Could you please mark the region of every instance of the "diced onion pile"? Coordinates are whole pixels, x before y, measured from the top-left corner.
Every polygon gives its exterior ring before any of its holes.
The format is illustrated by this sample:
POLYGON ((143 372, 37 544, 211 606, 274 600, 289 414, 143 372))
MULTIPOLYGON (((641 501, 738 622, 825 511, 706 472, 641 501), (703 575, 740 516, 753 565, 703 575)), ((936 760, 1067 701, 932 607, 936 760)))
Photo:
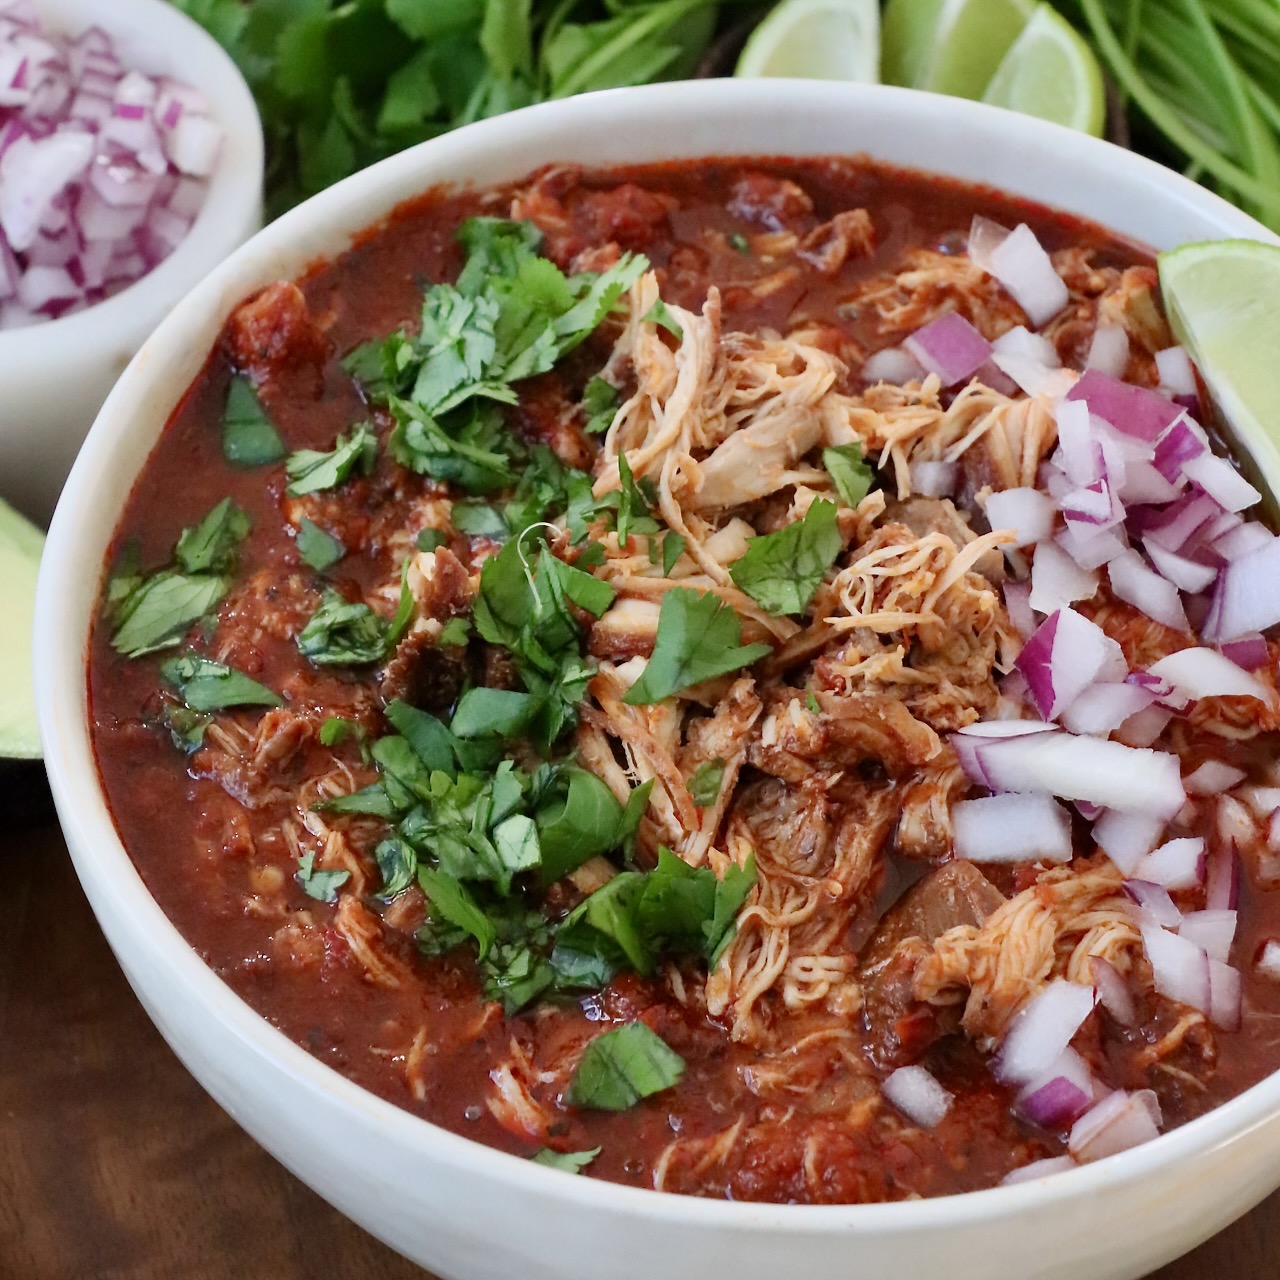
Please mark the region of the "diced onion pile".
POLYGON ((58 317, 110 297, 151 271, 184 239, 202 205, 222 142, 222 130, 210 117, 204 97, 189 85, 123 68, 109 36, 96 26, 71 39, 44 31, 34 10, 24 3, 0 11, 0 328, 14 328, 58 317))
MULTIPOLYGON (((992 529, 1013 532, 1005 606, 1025 645, 1005 686, 1000 719, 976 724, 951 736, 965 775, 991 793, 953 806, 956 855, 979 863, 1064 862, 1072 857, 1068 802, 1092 825, 1094 840, 1120 870, 1158 993, 1201 1011, 1221 1030, 1237 1030, 1241 1020, 1241 973, 1228 962, 1236 930, 1239 859, 1229 837, 1212 849, 1186 829, 1199 803, 1240 804, 1223 794, 1243 781, 1243 771, 1209 759, 1183 778, 1177 755, 1151 748, 1170 721, 1209 697, 1275 700, 1274 686, 1258 676, 1274 662, 1262 632, 1280 622, 1280 538, 1241 514, 1262 496, 1211 444, 1194 415, 1199 409, 1194 369, 1181 347, 1157 353, 1157 390, 1122 382, 1129 357, 1128 337, 1118 325, 1097 327, 1082 375, 1062 369, 1052 342, 1022 326, 989 343, 966 319, 948 313, 867 363, 864 377, 936 375, 944 386, 956 387, 973 376, 1042 398, 1058 423, 1058 445, 1041 470, 1038 487, 990 493, 984 507, 992 529), (1144 669, 1131 670, 1120 646, 1072 605, 1095 597, 1105 573, 1111 595, 1193 642, 1144 669)), ((1156 1136, 1163 1121, 1153 1092, 1108 1090, 1069 1043, 1097 1007, 1121 1025, 1136 1022, 1134 999, 1123 974, 1105 960, 1093 960, 1090 986, 1059 980, 1047 985, 1020 1011, 990 1062, 997 1080, 1018 1089, 1018 1111, 1031 1123, 1068 1133, 1069 1155, 1014 1172, 1007 1181, 1024 1181, 1109 1155, 1156 1136)), ((1068 302, 1049 255, 1026 225, 1011 231, 978 217, 970 233, 969 258, 1003 284, 1038 328, 1068 302)), ((1243 788, 1246 798, 1280 850, 1280 788, 1243 788)), ((927 1087, 913 1076, 908 1087, 894 1079, 895 1105, 930 1122, 927 1087)), ((952 493, 953 473, 915 463, 910 477, 925 493, 952 493)), ((1280 941, 1271 941, 1256 959, 1257 971, 1280 982, 1280 941)))

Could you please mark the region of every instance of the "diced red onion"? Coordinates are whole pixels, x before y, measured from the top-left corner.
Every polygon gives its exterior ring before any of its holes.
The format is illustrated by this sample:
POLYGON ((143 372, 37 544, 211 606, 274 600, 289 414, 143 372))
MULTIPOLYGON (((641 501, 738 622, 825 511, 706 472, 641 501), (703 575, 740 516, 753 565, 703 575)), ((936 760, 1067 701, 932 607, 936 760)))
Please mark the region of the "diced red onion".
POLYGON ((1102 477, 1083 487, 1063 495, 1060 504, 1064 517, 1070 524, 1087 526, 1091 529, 1105 528, 1118 523, 1124 518, 1124 511, 1118 502, 1107 479, 1102 477))
POLYGON ((910 483, 913 491, 928 497, 940 497, 949 496, 954 490, 957 476, 958 464, 953 462, 927 461, 912 461, 909 468, 910 483))
POLYGON ((1180 346, 1174 346, 1157 352, 1155 356, 1156 367, 1161 385, 1176 395, 1195 396, 1197 392, 1194 370, 1185 349, 1180 346))
POLYGON ((1208 962, 1210 1001, 1207 1012, 1212 1023, 1224 1031, 1232 1032, 1240 1030, 1242 1018, 1242 978, 1239 971, 1219 960, 1209 957, 1208 962))
POLYGON ((1150 690, 1139 685, 1125 682, 1094 684, 1079 694, 1061 714, 1061 722, 1071 733, 1106 736, 1120 728, 1124 723, 1154 702, 1156 695, 1150 690))
POLYGON ((1094 331, 1085 363, 1085 369, 1094 369, 1117 379, 1122 378, 1127 367, 1129 356, 1129 341, 1127 332, 1120 324, 1102 323, 1097 325, 1094 331))
POLYGON ((1034 488, 1022 487, 993 492, 986 498, 985 513, 992 530, 1012 530, 1015 535, 1014 546, 1023 547, 1051 538, 1056 515, 1055 505, 1048 496, 1034 488))
POLYGON ((1224 909, 1206 909, 1185 914, 1178 930, 1179 934, 1203 949, 1211 960, 1227 962, 1237 926, 1237 911, 1224 909))
POLYGON ((965 318, 954 312, 946 312, 904 339, 903 346, 925 369, 937 375, 944 386, 953 386, 969 378, 992 356, 992 346, 965 318))
POLYGON ((1176 587, 1149 568, 1136 551, 1130 549, 1111 560, 1107 567, 1112 590, 1117 597, 1133 605, 1150 618, 1176 630, 1185 631, 1190 628, 1176 587))
POLYGON ((1112 963, 1101 957, 1092 956, 1088 962, 1099 1002, 1119 1024, 1132 1027, 1137 1021, 1137 1012, 1132 992, 1128 984, 1112 963))
POLYGON ((1022 720, 990 720, 974 723, 952 735, 952 745, 967 776, 983 785, 987 785, 987 780, 980 761, 979 752, 989 739, 1020 737, 1039 732, 1053 731, 1056 727, 1042 722, 1022 720))
POLYGON ((1026 679, 1031 696, 1044 720, 1052 720, 1090 685, 1099 680, 1121 681, 1129 672, 1120 646, 1094 623, 1067 607, 1057 611, 1044 621, 1025 646, 1015 663, 1026 679))
POLYGON ((1081 569, 1087 572, 1098 569, 1129 549, 1124 527, 1119 525, 1101 529, 1092 529, 1085 525, 1069 523, 1058 534, 1056 540, 1081 569))
POLYGON ((1168 890, 1190 889, 1201 884, 1205 875, 1204 842, 1202 838, 1183 837, 1168 841, 1143 857, 1133 873, 1135 879, 1160 884, 1168 890))
POLYGON ((1096 573, 1083 569, 1055 542, 1043 541, 1036 546, 1032 567, 1032 588, 1030 600, 1033 609, 1048 614, 1077 601, 1091 598, 1098 589, 1098 577, 1096 573))
POLYGON ((982 215, 975 215, 972 221, 968 237, 967 252, 972 262, 984 271, 991 273, 991 256, 997 247, 1010 235, 1010 229, 982 215))
POLYGON ((1155 446, 1154 464, 1164 478, 1171 482, 1177 480, 1185 463, 1209 451, 1207 438, 1202 430, 1184 414, 1175 420, 1155 446))
POLYGON ((1102 457, 1091 421, 1090 409, 1083 401, 1063 399, 1053 408, 1059 443, 1054 457, 1075 486, 1085 485, 1099 477, 1102 457))
POLYGON ((1221 652, 1233 662, 1245 670, 1254 671, 1262 669, 1269 665, 1271 658, 1268 643, 1260 633, 1254 632, 1239 637, 1220 645, 1221 652))
POLYGON ((1100 417, 1121 432, 1153 443, 1183 413, 1181 409, 1156 392, 1122 382, 1095 369, 1085 371, 1067 395, 1067 401, 1085 401, 1090 412, 1100 417))
POLYGON ((1003 587, 1004 602, 1012 624, 1025 641, 1034 633, 1037 624, 1030 603, 1030 581, 1006 581, 1003 587))
POLYGON ((1125 744, 1132 747, 1148 747, 1158 740, 1174 714, 1168 707, 1153 705, 1128 717, 1115 732, 1117 738, 1125 744))
POLYGON ((1014 1019, 991 1064, 993 1073, 1001 1082, 1025 1085, 1034 1080, 1054 1064, 1094 1008, 1095 994, 1093 988, 1059 979, 1047 983, 1014 1019))
POLYGON ((1174 552, 1181 552, 1201 530, 1223 515, 1223 508, 1203 492, 1192 492, 1161 510, 1155 518, 1142 529, 1143 535, 1174 552))
POLYGON ((889 1101, 915 1123, 924 1128, 933 1128, 944 1118, 953 1101, 953 1096, 923 1066, 911 1065, 896 1069, 882 1084, 882 1092, 889 1101))
POLYGON ((1242 476, 1227 459, 1212 453, 1206 452, 1182 463, 1182 473, 1227 511, 1237 512, 1253 505, 1262 499, 1260 492, 1242 476))
POLYGON ((863 364, 860 373, 861 378, 870 383, 885 382, 900 385, 924 379, 926 372, 924 368, 911 354, 900 347, 889 347, 873 353, 863 364))
POLYGON ((1175 652, 1159 660, 1148 669, 1148 674, 1168 682, 1172 687, 1191 699, 1221 696, 1251 697, 1267 703, 1274 701, 1273 692, 1260 680, 1214 649, 1195 647, 1175 652))
POLYGON ((1280 982, 1280 941, 1269 938, 1263 947, 1255 963, 1255 972, 1275 982, 1280 982))
POLYGON ((1240 867, 1239 857, 1234 849, 1224 845, 1212 850, 1207 860, 1206 907, 1212 910, 1234 910, 1238 908, 1240 867))
POLYGON ((1078 1167, 1076 1161, 1067 1155, 1057 1157, 1045 1158, 1015 1169, 1005 1176, 1000 1185, 1007 1186, 1036 1181, 1042 1178, 1065 1172, 1078 1167))
POLYGON ((1257 521, 1241 522, 1241 524, 1212 540, 1211 549, 1224 560, 1236 559, 1268 546, 1275 540, 1275 536, 1257 521))
POLYGON ((1184 778, 1184 787, 1189 795, 1215 795, 1230 789, 1246 777, 1245 771, 1217 760, 1206 760, 1191 773, 1184 778))
POLYGON ((1092 833, 1095 843, 1104 850, 1123 875, 1131 876, 1142 858, 1157 846, 1164 831, 1165 820, 1157 815, 1117 811, 1107 811, 1094 825, 1092 833))
POLYGON ((1218 567, 1210 565, 1205 565, 1168 550, 1156 541, 1149 539, 1144 543, 1157 572, 1180 590, 1192 593, 1197 593, 1208 589, 1217 578, 1218 567))
POLYGON ((1053 343, 1040 335, 1032 333, 1022 326, 1015 326, 993 342, 993 359, 996 366, 1013 380, 1027 395, 1035 395, 1042 392, 1061 363, 1053 343))
POLYGON ((1158 1136, 1161 1121, 1158 1102, 1153 1091, 1143 1090, 1135 1093, 1120 1091, 1110 1094, 1075 1122, 1068 1139, 1069 1150, 1079 1163, 1088 1163, 1133 1148, 1158 1136))
POLYGON ((1143 925, 1155 928, 1178 929, 1182 920, 1182 915, 1164 886, 1153 882, 1137 879, 1127 879, 1123 887, 1125 894, 1135 903, 1139 920, 1143 925))
POLYGON ((1134 749, 1116 742, 1061 733, 1041 733, 1017 738, 978 743, 973 752, 980 775, 974 778, 996 791, 1046 792, 1070 800, 1086 800, 1115 810, 1148 812, 1171 818, 1186 803, 1176 757, 1168 753, 1134 749))
POLYGON ((1148 461, 1132 459, 1127 463, 1124 481, 1118 490, 1119 497, 1127 505, 1154 504, 1167 504, 1176 500, 1185 488, 1187 480, 1179 475, 1176 482, 1167 481, 1154 464, 1148 461))
MULTIPOLYGON (((1001 283, 1022 308, 1037 328, 1043 325, 1066 305, 1069 297, 1067 287, 1054 267, 1052 261, 1029 226, 1024 223, 1019 225, 984 255, 983 267, 1001 283)), ((971 231, 969 256, 973 257, 973 235, 971 231)))
POLYGON ((1160 994, 1208 1014, 1210 1010, 1209 958, 1199 946, 1165 929, 1144 924, 1141 930, 1148 959, 1151 963, 1156 991, 1160 994))
POLYGON ((1065 863, 1072 858, 1070 821, 1065 811, 1048 795, 1003 794, 956 802, 952 807, 955 853, 960 857, 978 863, 1018 863, 1030 861, 1065 863))
POLYGON ((1017 1103, 1018 1111, 1033 1123, 1048 1129, 1057 1129, 1069 1124, 1090 1107, 1093 1101, 1093 1083, 1088 1067, 1079 1055, 1068 1048, 1043 1072, 1021 1090, 1017 1103))

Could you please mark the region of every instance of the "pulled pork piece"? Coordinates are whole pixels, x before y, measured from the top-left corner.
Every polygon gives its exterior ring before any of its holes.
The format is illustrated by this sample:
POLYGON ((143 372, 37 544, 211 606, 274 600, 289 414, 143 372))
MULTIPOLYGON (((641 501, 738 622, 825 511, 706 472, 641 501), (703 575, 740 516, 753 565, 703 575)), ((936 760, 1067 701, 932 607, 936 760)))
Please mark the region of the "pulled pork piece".
POLYGON ((920 860, 938 860, 952 850, 954 835, 951 814, 952 805, 969 791, 970 784, 949 746, 943 748, 938 760, 919 772, 915 780, 906 785, 901 795, 901 811, 897 827, 895 849, 899 855, 920 860))
POLYGON ((228 322, 226 338, 234 364, 260 385, 277 377, 287 368, 301 368, 309 370, 318 391, 323 384, 322 370, 329 353, 329 340, 312 321, 303 292, 293 282, 278 282, 268 286, 235 310, 228 322))
MULTIPOLYGON (((959 548, 963 548, 979 536, 972 528, 967 515, 959 511, 951 499, 916 495, 903 499, 896 499, 886 503, 884 521, 902 523, 918 537, 924 537, 932 533, 940 533, 946 536, 959 548)), ((974 563, 974 568, 993 585, 1001 585, 1006 578, 1004 558, 996 547, 992 546, 974 563)))
POLYGON ((396 951, 379 918, 362 904, 353 893, 344 893, 340 897, 334 916, 334 929, 350 951, 367 981, 373 985, 393 989, 412 984, 414 976, 411 964, 396 951))
POLYGON ((728 206, 729 212, 745 220, 757 223, 775 232, 784 230, 790 222, 795 221, 812 212, 813 206, 811 198, 799 185, 792 180, 756 172, 747 173, 735 183, 728 206))
POLYGON ((855 973, 858 958, 849 948, 849 927, 861 905, 894 819, 895 789, 861 784, 845 788, 841 800, 833 798, 824 776, 814 769, 806 782, 794 787, 766 778, 741 790, 730 817, 730 844, 750 847, 756 856, 757 884, 739 917, 737 933, 707 983, 707 1008, 711 1016, 729 1018, 733 1039, 757 1043, 766 1041, 777 1003, 789 1012, 822 1004, 848 1018, 858 1010, 861 999, 855 973))
POLYGON ((1085 867, 1058 867, 1042 873, 1033 885, 1006 902, 980 925, 958 925, 935 939, 929 953, 915 966, 913 979, 916 998, 939 1006, 963 1004, 962 1026, 966 1034, 987 1049, 993 1048, 1017 1013, 1055 975, 1086 984, 1093 983, 1088 962, 1093 956, 1107 960, 1123 974, 1130 971, 1133 954, 1142 954, 1142 939, 1131 905, 1120 889, 1124 876, 1103 856, 1085 867))
POLYGON ((875 251, 875 231, 870 216, 864 208, 839 213, 807 234, 800 243, 799 255, 826 275, 835 275, 851 256, 868 256, 875 251))

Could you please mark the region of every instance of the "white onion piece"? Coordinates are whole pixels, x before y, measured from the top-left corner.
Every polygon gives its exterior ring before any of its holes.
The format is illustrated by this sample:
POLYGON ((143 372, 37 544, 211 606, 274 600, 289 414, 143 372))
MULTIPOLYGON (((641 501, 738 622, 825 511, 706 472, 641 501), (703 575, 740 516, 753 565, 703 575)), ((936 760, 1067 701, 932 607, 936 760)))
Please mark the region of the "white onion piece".
POLYGON ((1091 956, 1089 962, 1090 972, 1093 979, 1098 1001, 1116 1021, 1125 1026, 1134 1026, 1137 1021, 1137 1012, 1133 994, 1128 984, 1112 963, 1101 957, 1091 956))
POLYGON ((1037 1180, 1077 1168, 1077 1162, 1069 1155, 1045 1158, 1015 1169, 1005 1176, 1000 1185, 1008 1186, 1037 1180))
POLYGON ((953 462, 931 461, 912 461, 909 467, 909 477, 912 490, 922 495, 930 497, 944 497, 950 495, 954 492, 959 464, 953 462))
POLYGON ((1098 589, 1098 574, 1082 569, 1056 542, 1046 541, 1036 546, 1032 567, 1032 587, 1030 602, 1033 609, 1048 615, 1077 601, 1091 598, 1098 589))
POLYGON ((1098 683, 1087 688, 1066 707, 1060 717, 1063 726, 1074 734, 1106 736, 1117 730, 1132 717, 1155 702, 1155 694, 1142 686, 1125 682, 1121 683, 1098 683))
POLYGON ((1099 477, 1102 458, 1088 406, 1081 400, 1062 399, 1054 408, 1054 415, 1058 430, 1058 447, 1053 457, 1075 486, 1086 485, 1099 477))
POLYGON ((1273 539, 1237 559, 1228 561, 1219 575, 1209 616, 1202 629, 1202 639, 1208 643, 1232 640, 1248 633, 1265 631, 1280 621, 1280 539, 1273 539))
POLYGON ((1044 621, 1019 654, 1015 664, 1027 681, 1029 693, 1045 721, 1053 720, 1090 685, 1099 680, 1120 681, 1129 673, 1121 647, 1094 623, 1068 608, 1057 611, 1044 621))
POLYGON ((1280 787, 1253 784, 1241 787, 1237 793, 1239 797, 1258 818, 1268 818, 1280 808, 1280 787))
POLYGON ((1229 790, 1243 780, 1246 775, 1245 771, 1217 760, 1206 760, 1184 779, 1184 787, 1188 794, 1197 796, 1214 795, 1229 790))
POLYGON ((1085 364, 1085 369, 1096 369, 1115 378, 1122 378, 1129 360, 1129 341, 1127 331, 1120 324, 1102 323, 1096 326, 1091 341, 1085 364))
POLYGON ((1135 904, 1140 924, 1176 930, 1181 924, 1182 914, 1163 885, 1139 879, 1127 879, 1123 887, 1125 893, 1135 904))
POLYGON ((1142 858, 1157 846, 1164 831, 1165 821, 1159 816, 1146 813, 1132 813, 1109 810, 1096 821, 1092 830, 1093 839, 1123 874, 1130 877, 1142 858))
POLYGON ((1227 459, 1212 453, 1206 452, 1181 464, 1183 474, 1223 507, 1226 511, 1238 512, 1259 502, 1262 494, 1241 475, 1227 459))
POLYGON ((1109 561, 1108 574, 1112 590, 1117 597, 1133 605, 1150 618, 1176 630, 1187 631, 1189 626, 1181 600, 1173 584, 1148 568, 1138 553, 1131 549, 1109 561))
POLYGON ((1068 1139, 1069 1150, 1079 1163, 1089 1163, 1140 1145, 1158 1136, 1161 1121, 1158 1102, 1153 1091, 1143 1090, 1135 1093, 1117 1091, 1105 1098, 1075 1122, 1068 1139))
POLYGON ((1186 913, 1178 929, 1179 935, 1201 947, 1212 960, 1227 962, 1237 927, 1238 911, 1223 909, 1208 909, 1186 913))
POLYGON ((1017 1105, 1019 1112, 1033 1123, 1049 1129, 1056 1129, 1069 1124, 1090 1107, 1094 1098, 1094 1083, 1087 1064, 1074 1050, 1067 1047, 1047 1069, 1023 1087, 1018 1096, 1017 1105))
POLYGON ((1238 696, 1254 698, 1269 704, 1274 700, 1273 692, 1261 681, 1215 650, 1203 647, 1193 647, 1176 652, 1160 659, 1148 669, 1148 673, 1168 682, 1174 689, 1192 699, 1220 696, 1238 696))
POLYGON ((1156 352, 1155 359, 1160 384, 1176 395, 1191 396, 1197 395, 1197 390, 1194 372, 1191 362, 1184 348, 1180 346, 1174 346, 1156 352))
POLYGON ((997 222, 982 215, 975 215, 971 222, 967 245, 967 253, 972 262, 984 271, 991 273, 991 256, 994 251, 1010 234, 1010 229, 997 222))
POLYGON ((860 373, 861 378, 870 383, 885 382, 900 385, 910 382, 922 380, 926 375, 925 369, 911 354, 900 347, 889 347, 873 353, 863 364, 860 373))
POLYGON ((1275 982, 1280 983, 1280 941, 1269 939, 1265 944, 1255 964, 1255 972, 1275 982))
POLYGON ((1112 809, 1147 812, 1170 818, 1186 803, 1175 755, 1130 747, 1111 741, 1059 733, 1027 734, 1017 739, 979 743, 973 751, 982 776, 975 778, 996 791, 1046 792, 1070 800, 1083 800, 1112 809))
POLYGON ((1206 565, 1169 551, 1154 540, 1147 540, 1144 544, 1157 571, 1180 590, 1195 594, 1208 589, 1218 577, 1218 567, 1211 565, 1206 565))
POLYGON ((882 1084, 882 1092, 889 1101, 915 1123, 924 1128, 933 1128, 944 1118, 954 1099, 952 1094, 947 1090, 922 1066, 912 1065, 896 1069, 882 1084))
POLYGON ((1144 924, 1141 929, 1145 949, 1152 968, 1156 992, 1207 1014, 1210 1010, 1209 958, 1198 945, 1163 928, 1144 924))
POLYGON ((1052 731, 1057 727, 1040 722, 1020 720, 989 720, 976 723, 952 735, 952 744, 958 760, 967 776, 983 785, 987 785, 986 775, 980 759, 979 753, 987 739, 1024 736, 1036 732, 1052 731))
POLYGON ((1050 258, 1029 226, 1022 222, 987 254, 985 269, 998 280, 1020 305, 1037 328, 1043 325, 1067 304, 1069 296, 1066 285, 1056 271, 1050 258))
POLYGON ((1024 1085, 1034 1080, 1054 1064, 1091 1012, 1096 1001, 1093 988, 1059 979, 1047 983, 1014 1019, 991 1063, 992 1072, 1001 1082, 1024 1085))
POLYGON ((985 513, 992 530, 1011 530, 1015 536, 1014 546, 1023 547, 1051 538, 1056 517, 1055 503, 1045 494, 1028 486, 993 492, 986 498, 985 513))
POLYGON ((1029 395, 1039 395, 1050 382, 1054 374, 1062 366, 1057 351, 1052 342, 1040 335, 1032 333, 1023 326, 1015 326, 993 342, 993 358, 995 365, 1029 395))
POLYGON ((957 802, 952 809, 956 855, 977 863, 1018 863, 1036 860, 1054 863, 1067 863, 1072 857, 1070 821, 1066 812, 1050 797, 1043 795, 1004 794, 957 802))
POLYGON ((1207 1011, 1212 1022, 1221 1029, 1230 1032, 1239 1031, 1242 1019, 1242 978, 1239 971, 1221 961, 1210 957, 1208 961, 1210 992, 1210 1005, 1207 1011))
POLYGON ((1133 872, 1134 878, 1159 884, 1169 890, 1191 889, 1203 883, 1205 871, 1204 854, 1205 844, 1204 839, 1185 837, 1168 841, 1143 857, 1133 872))

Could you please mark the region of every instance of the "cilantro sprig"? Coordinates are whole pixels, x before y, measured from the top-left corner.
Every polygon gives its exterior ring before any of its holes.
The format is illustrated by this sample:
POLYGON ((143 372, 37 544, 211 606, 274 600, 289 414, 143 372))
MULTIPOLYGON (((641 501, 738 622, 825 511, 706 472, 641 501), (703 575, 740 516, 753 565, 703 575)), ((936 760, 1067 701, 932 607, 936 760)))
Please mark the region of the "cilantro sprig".
POLYGON ((628 1109, 644 1098, 672 1087, 682 1079, 686 1065, 683 1059, 642 1021, 617 1027, 592 1040, 584 1051, 563 1100, 574 1107, 619 1111, 628 1109))
POLYGON ((745 553, 730 566, 730 574, 734 582, 768 612, 777 615, 798 615, 806 610, 816 590, 842 550, 843 540, 838 527, 836 505, 818 498, 810 506, 803 518, 773 533, 752 538, 745 553))

